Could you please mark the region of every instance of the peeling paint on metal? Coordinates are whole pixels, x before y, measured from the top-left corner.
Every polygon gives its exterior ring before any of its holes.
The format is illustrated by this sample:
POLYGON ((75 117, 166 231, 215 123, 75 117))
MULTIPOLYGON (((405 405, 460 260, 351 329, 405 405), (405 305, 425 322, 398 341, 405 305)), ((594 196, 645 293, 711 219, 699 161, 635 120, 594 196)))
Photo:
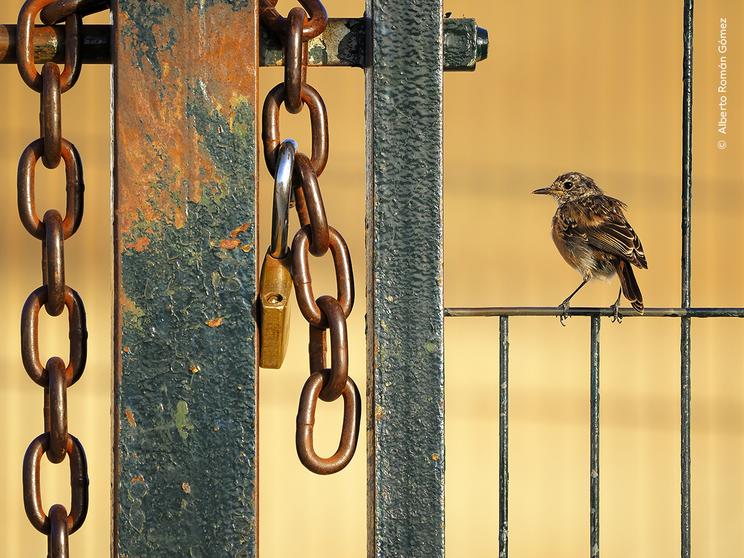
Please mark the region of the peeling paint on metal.
POLYGON ((184 441, 189 437, 190 432, 194 430, 194 426, 188 416, 188 403, 185 401, 178 401, 176 405, 176 409, 173 416, 175 425, 181 437, 184 441))
POLYGON ((162 70, 159 58, 159 54, 173 46, 175 39, 175 30, 168 33, 167 37, 163 37, 159 31, 161 23, 171 16, 166 2, 129 2, 125 11, 120 12, 120 15, 125 16, 129 22, 122 25, 122 36, 141 46, 129 50, 135 55, 138 69, 142 70, 145 58, 147 60, 158 77, 162 77, 162 70))
POLYGON ((256 13, 254 0, 150 0, 120 0, 114 3, 115 185, 116 286, 115 485, 114 553, 133 558, 157 556, 256 556, 256 405, 255 326, 252 307, 255 296, 256 259, 251 248, 255 243, 256 126, 256 13), (137 419, 134 429, 126 409, 137 419))
POLYGON ((125 411, 125 415, 128 423, 133 428, 137 426, 135 418, 133 413, 131 409, 126 407, 125 411))

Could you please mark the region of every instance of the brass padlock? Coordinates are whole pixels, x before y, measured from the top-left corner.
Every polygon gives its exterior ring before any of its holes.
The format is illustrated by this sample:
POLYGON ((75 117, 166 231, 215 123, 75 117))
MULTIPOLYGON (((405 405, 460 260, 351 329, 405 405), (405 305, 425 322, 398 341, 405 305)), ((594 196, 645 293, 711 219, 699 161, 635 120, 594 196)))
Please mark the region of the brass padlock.
POLYGON ((289 301, 292 291, 293 284, 291 272, 291 254, 287 246, 289 209, 291 198, 291 185, 296 147, 294 140, 285 140, 277 150, 273 204, 271 245, 264 259, 260 275, 259 292, 259 322, 260 332, 259 365, 264 368, 280 369, 288 348, 289 334, 290 310, 289 301))
POLYGON ((290 316, 290 300, 293 284, 290 267, 291 263, 291 252, 282 258, 275 258, 267 251, 262 267, 260 277, 259 299, 260 311, 260 367, 278 369, 282 365, 288 346, 290 316))

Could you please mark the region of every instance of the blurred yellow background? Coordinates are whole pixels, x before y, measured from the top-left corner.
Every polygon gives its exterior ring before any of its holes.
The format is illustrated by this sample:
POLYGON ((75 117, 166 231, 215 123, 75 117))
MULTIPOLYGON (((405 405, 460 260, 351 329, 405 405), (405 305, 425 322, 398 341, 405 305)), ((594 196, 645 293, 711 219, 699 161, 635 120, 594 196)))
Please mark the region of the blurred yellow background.
MULTIPOLYGON (((629 203, 628 217, 644 243, 650 270, 637 273, 647 306, 678 306, 680 299, 680 211, 682 0, 480 2, 465 0, 444 2, 453 17, 473 17, 490 32, 490 57, 473 73, 445 76, 445 298, 447 306, 556 305, 577 285, 579 277, 560 258, 548 234, 553 202, 529 194, 569 169, 589 173, 608 193, 629 203)), ((515 558, 571 558, 588 554, 589 319, 571 318, 563 329, 553 317, 511 320, 510 551, 515 558)), ((679 320, 627 319, 620 326, 602 321, 601 547, 604 558, 679 556, 679 320)), ((71 555, 94 558, 109 555, 111 354, 111 262, 109 68, 86 65, 79 84, 63 97, 63 131, 82 153, 86 176, 86 215, 79 233, 66 244, 67 282, 82 294, 88 313, 90 352, 86 375, 70 392, 70 429, 87 448, 91 478, 91 510, 85 526, 71 538, 71 555)), ((692 300, 695 306, 744 306, 742 151, 744 136, 744 5, 738 0, 698 2, 696 18, 692 300), (730 121, 727 150, 717 148, 719 19, 728 20, 730 121)), ((309 474, 296 459, 293 439, 297 398, 306 374, 306 326, 295 307, 290 353, 282 371, 261 371, 260 410, 260 539, 263 558, 310 557, 357 558, 365 555, 366 495, 364 445, 348 470, 327 479, 309 474)), ((20 486, 22 453, 42 427, 42 392, 25 374, 20 361, 19 314, 26 295, 40 284, 40 245, 23 230, 16 212, 15 171, 20 151, 38 135, 38 96, 23 84, 12 66, 0 67, 3 90, 0 130, 0 163, 6 187, 1 190, 0 253, 2 365, 0 424, 4 442, 0 466, 0 558, 44 555, 46 542, 24 518, 20 486)), ((741 557, 739 536, 744 524, 744 324, 737 320, 693 321, 693 407, 692 555, 703 558, 741 557)), ((446 323, 447 407, 447 552, 450 557, 497 555, 498 320, 450 318, 446 323)), ((361 70, 315 68, 308 79, 324 96, 329 110, 332 152, 321 182, 330 222, 347 237, 356 267, 358 302, 349 322, 352 374, 363 390, 365 371, 364 314, 364 78, 361 70)), ((38 172, 39 210, 63 204, 62 170, 38 172)), ((66 354, 66 324, 41 313, 42 354, 66 354)), ((69 500, 67 466, 52 467, 43 460, 45 503, 69 500)), ((577 295, 577 305, 610 305, 617 283, 595 283, 577 295)), ((333 450, 340 407, 319 412, 319 449, 333 450)), ((270 181, 261 163, 261 245, 268 243, 270 181)), ((283 115, 283 132, 308 146, 306 117, 283 115)), ((363 1, 325 0, 330 15, 361 16, 363 1)), ((333 287, 329 262, 314 268, 318 294, 333 287)), ((260 99, 282 77, 279 69, 262 69, 260 99)), ((0 5, 0 21, 15 22, 20 0, 0 5)), ((285 13, 293 3, 281 0, 279 9, 285 13)))

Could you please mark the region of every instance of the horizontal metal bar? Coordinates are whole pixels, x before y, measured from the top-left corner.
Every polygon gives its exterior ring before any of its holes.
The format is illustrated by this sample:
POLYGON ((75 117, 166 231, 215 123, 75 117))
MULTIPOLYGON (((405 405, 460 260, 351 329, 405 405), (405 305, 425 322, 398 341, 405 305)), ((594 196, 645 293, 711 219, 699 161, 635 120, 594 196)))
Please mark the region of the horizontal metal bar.
MULTIPOLYGON (((366 19, 331 18, 325 32, 309 42, 308 61, 309 66, 328 66, 367 67, 367 29, 368 23, 366 19)), ((444 24, 444 69, 448 71, 470 71, 475 69, 477 62, 484 60, 488 53, 488 34, 486 30, 478 27, 473 19, 445 19, 444 24)), ((110 64, 111 25, 85 25, 82 32, 83 42, 82 54, 84 63, 110 64)), ((44 63, 48 61, 64 62, 64 26, 36 26, 34 39, 36 63, 44 63)), ((283 53, 281 44, 276 36, 262 28, 259 56, 260 66, 283 66, 283 53)), ((0 64, 16 64, 16 25, 0 25, 0 64)))
MULTIPOLYGON (((341 66, 366 67, 366 34, 367 24, 364 19, 353 19, 329 18, 325 32, 308 42, 308 66, 341 66)), ((261 66, 283 66, 283 51, 279 36, 262 26, 260 38, 259 62, 261 66)))
MULTIPOLYGON (((353 19, 339 18, 330 18, 324 32, 319 36, 311 40, 308 45, 308 63, 312 66, 340 66, 363 67, 369 66, 369 58, 367 54, 368 19, 364 18, 353 19)), ((488 34, 486 30, 478 27, 474 19, 444 19, 444 69, 448 71, 473 71, 478 62, 486 59, 488 52, 488 34)), ((283 51, 277 36, 262 27, 259 60, 261 66, 283 66, 283 51)))
MULTIPOLYGON (((82 33, 82 62, 88 64, 108 64, 111 60, 111 25, 84 25, 82 33)), ((64 62, 65 29, 63 25, 48 26, 38 25, 35 30, 33 40, 34 38, 35 61, 40 64, 50 61, 60 63, 64 62)), ((17 60, 16 55, 16 25, 6 24, 0 24, 0 64, 15 64, 17 60)))
MULTIPOLYGON (((620 308, 620 317, 678 317, 701 318, 719 318, 723 317, 738 318, 744 318, 744 308, 646 308, 643 314, 639 314, 632 308, 620 308)), ((459 308, 450 307, 444 309, 444 317, 486 317, 509 316, 559 316, 563 313, 558 307, 463 307, 459 308)), ((612 308, 584 307, 576 307, 568 309, 567 316, 603 316, 610 317, 614 315, 612 308)))

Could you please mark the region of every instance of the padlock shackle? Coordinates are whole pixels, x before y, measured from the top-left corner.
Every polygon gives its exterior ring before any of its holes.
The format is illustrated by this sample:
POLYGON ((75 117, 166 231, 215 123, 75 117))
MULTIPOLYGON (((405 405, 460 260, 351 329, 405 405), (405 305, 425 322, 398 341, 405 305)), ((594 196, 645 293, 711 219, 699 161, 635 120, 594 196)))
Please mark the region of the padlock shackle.
POLYGON ((291 139, 285 139, 277 150, 277 157, 274 187, 270 255, 275 258, 280 259, 288 253, 288 243, 289 213, 292 189, 292 179, 294 167, 295 153, 297 149, 297 143, 291 139))

